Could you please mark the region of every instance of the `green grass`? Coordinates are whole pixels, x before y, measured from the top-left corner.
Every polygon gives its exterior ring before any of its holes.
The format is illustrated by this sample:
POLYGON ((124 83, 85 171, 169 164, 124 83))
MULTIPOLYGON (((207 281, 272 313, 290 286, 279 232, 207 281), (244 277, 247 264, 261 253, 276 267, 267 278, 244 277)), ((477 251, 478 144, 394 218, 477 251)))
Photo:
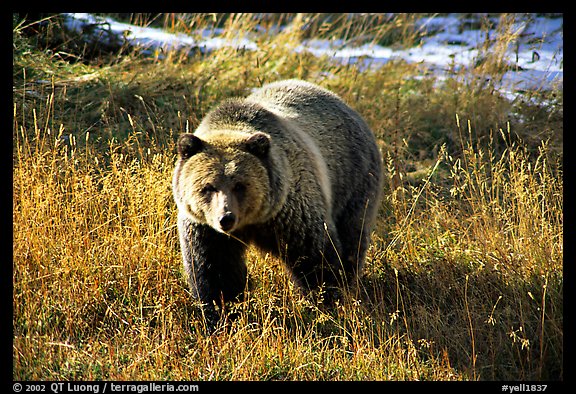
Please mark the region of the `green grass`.
MULTIPOLYGON (((367 72, 290 50, 302 37, 288 33, 258 38, 259 51, 219 50, 209 56, 172 54, 161 60, 128 53, 116 60, 105 55, 89 58, 87 52, 75 51, 73 57, 63 54, 79 45, 53 21, 38 34, 26 35, 16 19, 13 31, 13 234, 13 378, 17 380, 301 380, 563 380, 563 271, 562 92, 531 92, 535 95, 557 95, 557 105, 549 108, 519 101, 507 102, 487 86, 467 86, 458 75, 437 89, 432 78, 411 79, 420 74, 416 66, 397 61, 367 72), (322 311, 293 287, 280 262, 251 249, 248 258, 251 285, 246 301, 231 307, 230 329, 203 337, 200 310, 191 297, 183 276, 170 183, 175 156, 173 144, 178 133, 193 130, 207 111, 223 98, 247 94, 251 88, 283 78, 304 78, 333 90, 366 118, 377 137, 387 164, 385 194, 359 290, 333 311, 322 311), (516 122, 510 113, 525 114, 530 121, 516 122)), ((212 21, 206 15, 176 16, 169 27, 176 29, 212 21)), ((222 18, 221 24, 229 29, 256 24, 252 16, 222 18)), ((332 34, 362 35, 339 18, 332 34)), ((365 20, 366 32, 378 35, 373 20, 365 20)), ((415 38, 409 28, 402 39, 407 42, 415 38)), ((290 14, 284 20, 299 20, 290 14)))

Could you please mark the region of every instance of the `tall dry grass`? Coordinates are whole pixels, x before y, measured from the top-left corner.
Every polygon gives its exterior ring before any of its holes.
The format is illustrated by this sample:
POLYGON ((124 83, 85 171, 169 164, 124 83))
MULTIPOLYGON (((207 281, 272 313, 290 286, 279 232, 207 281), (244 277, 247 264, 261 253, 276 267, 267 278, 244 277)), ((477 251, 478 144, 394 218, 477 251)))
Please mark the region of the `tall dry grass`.
POLYGON ((91 149, 89 133, 83 148, 72 136, 40 126, 37 121, 30 125, 20 123, 18 108, 15 104, 14 196, 13 219, 14 241, 14 378, 19 379, 289 379, 379 379, 454 378, 455 374, 448 369, 418 371, 419 358, 415 345, 403 336, 392 333, 383 338, 389 327, 378 322, 374 332, 362 330, 373 319, 354 304, 343 306, 338 313, 346 319, 324 313, 304 299, 292 287, 279 262, 251 253, 250 258, 251 280, 256 284, 247 301, 236 308, 237 317, 231 330, 208 338, 202 337, 202 322, 183 280, 169 181, 174 157, 170 154, 148 155, 144 149, 135 157, 126 157, 114 143, 104 153, 91 149))
MULTIPOLYGON (((15 30, 15 41, 22 50, 15 53, 13 116, 13 378, 43 380, 95 379, 136 380, 386 380, 563 379, 563 212, 562 153, 555 142, 523 140, 523 128, 540 128, 554 136, 560 112, 543 113, 527 125, 506 123, 505 112, 495 111, 502 99, 480 88, 473 94, 456 79, 440 89, 432 89, 432 82, 412 80, 418 69, 400 62, 387 65, 379 72, 369 72, 290 52, 272 39, 259 41, 260 51, 253 53, 223 49, 209 57, 142 59, 134 55, 113 63, 73 63, 36 49, 15 30), (252 249, 248 256, 250 279, 247 300, 231 307, 229 327, 210 337, 203 337, 199 306, 192 300, 183 276, 170 187, 175 134, 193 129, 206 111, 223 97, 246 93, 251 87, 290 76, 311 79, 335 91, 366 117, 380 141, 387 164, 388 184, 359 290, 333 311, 324 311, 298 294, 279 262, 252 249)), ((227 19, 222 23, 254 23, 251 15, 227 19)))

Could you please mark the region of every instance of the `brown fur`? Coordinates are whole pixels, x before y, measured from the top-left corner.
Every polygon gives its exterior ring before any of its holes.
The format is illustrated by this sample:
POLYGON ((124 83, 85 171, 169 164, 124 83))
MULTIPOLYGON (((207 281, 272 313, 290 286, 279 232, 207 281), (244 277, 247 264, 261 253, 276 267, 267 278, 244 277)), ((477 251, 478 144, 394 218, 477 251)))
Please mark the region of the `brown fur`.
POLYGON ((301 81, 289 80, 266 85, 245 99, 227 99, 207 115, 193 134, 183 134, 178 141, 179 157, 173 179, 174 196, 179 209, 179 228, 184 264, 196 296, 209 304, 241 295, 246 278, 246 268, 243 258, 246 244, 250 242, 283 258, 295 281, 308 292, 323 284, 329 288, 339 288, 351 285, 362 269, 381 193, 382 161, 373 134, 362 118, 336 95, 315 85, 301 81))

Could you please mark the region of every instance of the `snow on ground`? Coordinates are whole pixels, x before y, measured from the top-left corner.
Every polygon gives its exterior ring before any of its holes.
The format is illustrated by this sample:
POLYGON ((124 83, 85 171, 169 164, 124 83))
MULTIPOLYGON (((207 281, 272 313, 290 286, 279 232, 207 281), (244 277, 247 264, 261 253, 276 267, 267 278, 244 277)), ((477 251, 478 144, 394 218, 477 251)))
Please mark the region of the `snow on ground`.
POLYGON ((125 43, 131 46, 140 48, 144 54, 152 54, 161 49, 163 51, 193 49, 199 48, 206 53, 224 46, 229 46, 251 50, 257 50, 256 44, 246 39, 237 39, 230 41, 217 37, 211 37, 208 32, 201 32, 203 39, 199 41, 188 35, 181 33, 176 34, 163 31, 162 29, 150 27, 142 27, 116 21, 111 18, 104 18, 85 13, 65 13, 65 25, 69 30, 81 33, 91 31, 93 37, 108 45, 112 45, 116 42, 125 43))
MULTIPOLYGON (((424 17, 416 25, 421 31, 429 33, 418 47, 395 49, 374 44, 367 44, 359 46, 345 46, 341 40, 323 40, 313 39, 305 41, 294 50, 300 52, 306 51, 318 56, 332 56, 336 62, 357 63, 362 67, 376 68, 389 61, 401 59, 407 62, 421 64, 441 80, 451 73, 462 69, 470 70, 483 54, 481 50, 487 39, 494 40, 498 35, 498 19, 492 19, 492 29, 487 31, 466 26, 478 26, 478 19, 463 18, 458 13, 443 16, 424 17)), ((563 18, 561 14, 552 17, 529 14, 518 18, 512 26, 512 31, 517 37, 515 41, 509 43, 505 58, 509 71, 505 72, 497 87, 501 93, 510 99, 514 99, 520 91, 561 89, 563 85, 563 18)), ((166 50, 187 50, 199 49, 205 53, 224 46, 255 51, 258 45, 246 38, 224 39, 218 36, 221 30, 199 32, 200 40, 181 33, 175 34, 166 32, 158 28, 136 26, 84 13, 64 13, 67 29, 86 33, 88 25, 94 37, 107 45, 116 40, 141 49, 146 54, 158 53, 159 49, 166 50)))
MULTIPOLYGON (((421 30, 433 32, 419 46, 405 49, 394 49, 377 45, 365 45, 357 47, 342 47, 342 41, 309 40, 302 43, 296 50, 309 52, 317 56, 327 55, 346 63, 361 62, 361 67, 377 67, 389 61, 401 59, 411 63, 419 63, 424 65, 427 71, 442 79, 451 72, 457 72, 462 69, 470 70, 482 55, 481 49, 488 36, 492 41, 497 35, 496 27, 488 32, 477 29, 465 30, 465 22, 471 22, 461 18, 457 13, 446 16, 439 16, 421 19, 418 25, 421 30)), ((516 96, 516 92, 531 90, 546 90, 562 87, 563 79, 563 18, 531 17, 513 24, 512 32, 518 36, 517 40, 509 44, 504 59, 511 69, 505 72, 498 86, 501 93, 513 100, 516 96)))

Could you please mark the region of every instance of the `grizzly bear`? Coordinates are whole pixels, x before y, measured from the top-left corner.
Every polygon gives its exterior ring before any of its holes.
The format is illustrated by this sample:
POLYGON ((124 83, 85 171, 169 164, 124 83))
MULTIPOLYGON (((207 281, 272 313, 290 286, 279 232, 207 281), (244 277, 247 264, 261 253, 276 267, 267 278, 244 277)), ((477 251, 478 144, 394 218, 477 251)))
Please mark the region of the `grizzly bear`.
POLYGON ((178 228, 184 267, 192 292, 204 305, 205 316, 212 327, 219 318, 216 305, 241 298, 247 283, 247 268, 244 257, 247 245, 251 244, 282 259, 296 284, 308 294, 324 287, 328 305, 340 296, 341 290, 353 285, 361 272, 380 200, 382 185, 382 159, 374 135, 360 115, 348 106, 335 94, 317 85, 299 80, 286 80, 265 85, 246 98, 227 99, 206 115, 194 133, 181 134, 177 142, 178 157, 173 176, 173 192, 178 211, 178 228))

